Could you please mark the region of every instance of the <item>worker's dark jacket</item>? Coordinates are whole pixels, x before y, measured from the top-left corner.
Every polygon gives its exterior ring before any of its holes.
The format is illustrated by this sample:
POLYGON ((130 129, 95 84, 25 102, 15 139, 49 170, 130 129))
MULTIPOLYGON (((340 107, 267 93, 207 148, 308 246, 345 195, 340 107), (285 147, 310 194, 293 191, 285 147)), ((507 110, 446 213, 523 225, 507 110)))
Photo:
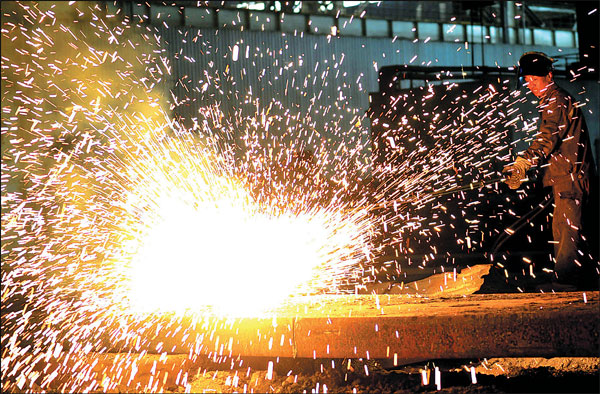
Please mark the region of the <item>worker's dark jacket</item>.
POLYGON ((589 193, 589 181, 595 171, 589 135, 581 109, 577 105, 576 101, 564 90, 553 83, 540 100, 539 108, 540 112, 540 123, 539 130, 529 148, 523 153, 523 157, 543 168, 543 186, 553 186, 555 193, 565 198, 581 198, 581 193, 589 193))

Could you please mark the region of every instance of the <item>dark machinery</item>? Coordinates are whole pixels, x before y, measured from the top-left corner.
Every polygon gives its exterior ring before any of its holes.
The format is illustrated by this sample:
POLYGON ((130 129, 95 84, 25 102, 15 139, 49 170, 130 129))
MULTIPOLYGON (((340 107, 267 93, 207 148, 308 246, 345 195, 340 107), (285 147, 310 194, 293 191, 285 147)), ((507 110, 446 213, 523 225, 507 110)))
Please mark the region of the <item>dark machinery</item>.
POLYGON ((551 246, 546 215, 537 215, 535 222, 526 220, 527 226, 508 240, 503 237, 502 244, 494 243, 517 220, 539 205, 545 193, 535 181, 526 185, 527 193, 512 192, 501 182, 500 169, 511 159, 515 127, 511 119, 517 117, 526 103, 515 101, 510 94, 515 88, 515 71, 508 68, 476 67, 426 67, 404 66, 384 66, 379 73, 379 92, 371 93, 368 113, 371 123, 373 161, 377 168, 377 190, 384 194, 386 200, 407 200, 399 213, 397 205, 382 207, 379 212, 385 225, 381 232, 379 262, 380 280, 400 280, 413 279, 444 267, 460 267, 489 261, 489 253, 495 247, 502 246, 507 253, 502 261, 512 271, 529 273, 530 269, 523 265, 534 264, 536 272, 550 265, 551 246), (404 226, 402 221, 391 219, 405 213, 422 218, 419 226, 404 226))

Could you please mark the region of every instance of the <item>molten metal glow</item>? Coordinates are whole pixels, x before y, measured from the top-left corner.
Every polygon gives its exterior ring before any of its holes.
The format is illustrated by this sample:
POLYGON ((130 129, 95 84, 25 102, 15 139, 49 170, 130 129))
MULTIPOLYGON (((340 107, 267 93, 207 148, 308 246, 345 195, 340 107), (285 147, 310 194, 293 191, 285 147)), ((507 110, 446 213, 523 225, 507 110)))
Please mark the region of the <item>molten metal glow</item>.
MULTIPOLYGON (((358 225, 356 219, 344 214, 343 210, 319 209, 297 213, 287 210, 276 212, 257 203, 247 191, 233 179, 217 175, 205 159, 197 154, 182 154, 177 156, 177 165, 168 172, 159 162, 162 155, 130 168, 143 169, 135 172, 139 178, 130 192, 125 210, 134 216, 124 221, 122 230, 130 235, 122 250, 121 257, 125 262, 116 262, 115 267, 125 267, 122 274, 130 309, 135 312, 198 312, 208 308, 220 314, 250 316, 278 306, 289 296, 299 291, 305 292, 324 287, 332 288, 334 278, 346 276, 348 268, 357 263, 349 257, 366 244, 365 229, 358 225)), ((166 146, 172 155, 178 151, 177 144, 185 146, 194 142, 183 137, 166 146)))
MULTIPOLYGON (((182 331, 182 347, 193 361, 212 343, 203 335, 222 326, 209 315, 262 316, 295 294, 354 290, 353 286, 384 279, 404 281, 403 264, 424 267, 436 258, 454 266, 454 258, 436 249, 440 232, 450 233, 462 250, 479 244, 496 230, 479 226, 478 204, 487 197, 483 191, 472 201, 463 194, 442 198, 436 192, 454 189, 465 178, 477 182, 494 176, 494 163, 509 157, 505 142, 508 128, 520 122, 506 81, 465 94, 457 84, 429 84, 420 96, 398 96, 391 108, 400 115, 394 123, 371 121, 379 128, 378 151, 386 154, 384 163, 371 160, 371 129, 362 126, 365 109, 349 98, 358 89, 366 97, 371 85, 363 85, 366 71, 344 63, 345 54, 334 52, 320 63, 282 37, 282 49, 235 43, 230 58, 250 73, 219 69, 222 52, 202 30, 176 29, 190 51, 171 53, 164 46, 164 29, 124 17, 124 9, 110 15, 103 2, 4 2, 2 9, 2 194, 1 377, 3 391, 64 392, 115 391, 138 371, 134 352, 169 351, 152 343, 157 337, 175 335, 161 324, 166 320, 182 331), (132 348, 117 369, 99 371, 86 355, 132 348), (285 80, 285 90, 275 97, 262 98, 262 84, 285 80), (204 71, 193 78, 179 73, 189 67, 172 67, 170 61, 196 63, 204 71), (185 130, 163 114, 181 110, 193 125, 185 130), (191 313, 194 323, 185 327, 171 313, 191 313), (239 108, 221 109, 222 102, 239 103, 239 108), (318 89, 336 85, 336 94, 318 89)), ((166 381, 153 375, 130 391, 162 392, 166 381)), ((187 374, 174 370, 179 385, 190 391, 187 374)))

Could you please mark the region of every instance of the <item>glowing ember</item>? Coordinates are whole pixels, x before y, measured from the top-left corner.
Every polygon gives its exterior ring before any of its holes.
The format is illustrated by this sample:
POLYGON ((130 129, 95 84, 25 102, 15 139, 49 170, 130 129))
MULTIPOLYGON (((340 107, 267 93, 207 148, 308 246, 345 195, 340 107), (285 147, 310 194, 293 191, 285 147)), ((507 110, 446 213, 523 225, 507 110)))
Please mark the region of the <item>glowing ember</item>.
MULTIPOLYGON (((293 295, 323 291, 335 292, 365 262, 372 225, 369 212, 340 197, 353 187, 341 176, 333 184, 320 172, 326 152, 303 164, 294 156, 305 148, 296 141, 278 141, 270 136, 267 129, 286 126, 292 134, 301 131, 300 115, 275 118, 257 104, 255 115, 227 117, 217 106, 204 107, 192 132, 169 119, 162 79, 172 71, 160 45, 161 38, 125 21, 102 17, 102 7, 91 3, 12 3, 4 9, 2 33, 2 79, 3 95, 2 138, 2 331, 2 389, 76 391, 114 388, 137 373, 136 360, 128 356, 114 376, 99 376, 88 356, 124 347, 144 352, 166 350, 152 341, 157 337, 173 335, 160 323, 177 324, 182 336, 181 344, 192 359, 203 353, 203 330, 214 330, 221 323, 203 316, 261 316, 293 295), (245 160, 240 160, 240 151, 231 144, 233 134, 245 145, 245 160), (74 11, 85 23, 77 24, 57 18, 74 11), (183 314, 197 316, 183 325, 183 314), (270 139, 265 150, 263 136, 270 139)), ((162 391, 163 385, 152 376, 139 390, 162 391)), ((187 387, 187 374, 180 373, 176 383, 187 387)))
MULTIPOLYGON (((191 360, 206 351, 204 334, 220 327, 210 316, 262 316, 297 294, 346 292, 384 277, 402 280, 403 263, 424 268, 431 260, 443 258, 452 267, 455 261, 437 250, 437 236, 449 232, 456 248, 471 250, 502 231, 480 226, 478 204, 487 197, 481 189, 473 201, 466 197, 461 184, 482 185, 496 177, 493 163, 511 156, 505 143, 509 127, 523 123, 525 132, 536 124, 518 117, 516 105, 526 100, 510 93, 505 80, 462 93, 456 83, 422 86, 420 100, 403 95, 393 98, 394 120, 373 119, 372 128, 380 127, 379 144, 388 161, 372 163, 370 129, 364 125, 364 108, 353 108, 348 98, 356 89, 365 94, 365 69, 355 76, 340 52, 313 64, 311 54, 283 54, 283 48, 254 48, 239 40, 225 56, 199 31, 180 29, 181 39, 208 60, 222 56, 235 62, 222 70, 209 60, 200 80, 189 83, 187 75, 172 75, 172 61, 196 63, 192 52, 168 54, 159 29, 122 18, 122 9, 114 15, 93 2, 2 2, 2 388, 35 391, 84 391, 116 389, 118 380, 137 374, 136 357, 128 354, 115 376, 105 376, 86 361, 89 354, 121 348, 166 353, 156 338, 175 334, 161 325, 165 319, 181 330, 181 343, 191 360), (257 93, 271 78, 287 81, 283 97, 306 102, 307 108, 276 101, 260 102, 257 93), (175 122, 168 114, 186 104, 194 108, 193 118, 175 122), (331 96, 305 93, 343 80, 331 96), (218 102, 238 102, 241 108, 225 113, 218 102), (252 64, 255 69, 232 74, 230 67, 252 64), (172 81, 182 97, 168 90, 172 81), (193 320, 183 330, 182 316, 193 320)), ((138 390, 161 391, 163 382, 152 376, 138 390)), ((178 371, 177 383, 189 389, 187 372, 178 371)), ((407 60, 429 64, 411 54, 407 60)), ((283 39, 286 51, 292 36, 283 39)))
POLYGON ((287 297, 299 291, 307 292, 328 288, 335 291, 334 279, 347 276, 349 269, 358 264, 361 249, 366 247, 368 222, 365 211, 353 217, 340 210, 311 207, 303 212, 275 211, 256 202, 247 190, 231 177, 220 176, 205 153, 194 147, 199 144, 184 134, 170 142, 154 145, 164 147, 154 158, 131 166, 130 184, 135 185, 125 202, 124 211, 132 216, 124 218, 122 232, 130 235, 114 264, 121 269, 131 309, 138 312, 175 311, 203 311, 207 306, 220 313, 249 316, 276 307, 287 297), (170 156, 169 168, 165 169, 161 162, 167 152, 170 156), (359 217, 363 220, 361 229, 359 217))

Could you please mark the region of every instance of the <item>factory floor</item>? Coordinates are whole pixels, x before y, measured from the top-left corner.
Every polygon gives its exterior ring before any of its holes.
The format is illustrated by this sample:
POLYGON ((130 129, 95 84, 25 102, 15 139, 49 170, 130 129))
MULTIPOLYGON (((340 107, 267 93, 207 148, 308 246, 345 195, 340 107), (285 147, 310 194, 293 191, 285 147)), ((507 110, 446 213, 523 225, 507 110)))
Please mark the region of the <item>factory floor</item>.
POLYGON ((470 268, 428 277, 408 284, 379 284, 364 295, 319 297, 309 302, 302 301, 276 317, 235 319, 227 322, 208 318, 197 323, 205 333, 213 333, 201 340, 205 350, 177 347, 193 336, 197 325, 186 321, 158 320, 152 324, 163 325, 159 337, 154 326, 148 326, 145 338, 150 339, 143 349, 117 348, 98 353, 74 356, 67 351, 56 353, 31 368, 40 373, 38 380, 24 382, 21 391, 3 381, 3 392, 40 392, 42 383, 52 372, 53 380, 42 388, 57 391, 72 391, 74 378, 81 382, 78 391, 97 392, 233 393, 352 392, 408 393, 419 392, 476 393, 519 392, 600 393, 600 359, 598 351, 598 292, 478 294, 490 272, 489 266, 475 266, 470 268), (156 354, 156 341, 173 351, 156 354), (163 332, 177 332, 169 336, 162 337, 163 332))
MULTIPOLYGON (((600 361, 599 357, 508 358, 432 360, 394 367, 384 360, 346 359, 280 359, 269 368, 270 359, 259 357, 248 357, 243 360, 216 359, 200 357, 191 365, 186 355, 174 355, 162 356, 149 354, 144 356, 135 377, 114 385, 101 380, 90 390, 80 390, 93 393, 137 393, 148 392, 171 393, 385 393, 415 393, 419 392, 464 393, 600 393, 600 361), (151 376, 157 376, 166 370, 183 372, 176 383, 175 374, 168 379, 152 380, 151 376)), ((94 370, 111 368, 121 360, 132 356, 124 354, 89 354, 89 361, 94 364, 94 370)), ((2 392, 42 392, 42 388, 34 383, 21 390, 7 389, 2 392)), ((61 391, 58 385, 53 390, 61 391)), ((111 377, 103 372, 102 376, 111 377)))
MULTIPOLYGON (((236 370, 211 368, 199 368, 190 381, 189 391, 196 393, 205 392, 239 393, 243 392, 266 393, 375 393, 404 393, 427 392, 457 393, 599 393, 599 358, 494 358, 486 360, 436 360, 392 368, 374 360, 356 360, 348 367, 348 360, 334 360, 333 368, 330 360, 308 360, 283 363, 272 372, 258 364, 256 369, 240 368, 236 370)), ((185 392, 183 388, 172 387, 172 392, 185 392)))

